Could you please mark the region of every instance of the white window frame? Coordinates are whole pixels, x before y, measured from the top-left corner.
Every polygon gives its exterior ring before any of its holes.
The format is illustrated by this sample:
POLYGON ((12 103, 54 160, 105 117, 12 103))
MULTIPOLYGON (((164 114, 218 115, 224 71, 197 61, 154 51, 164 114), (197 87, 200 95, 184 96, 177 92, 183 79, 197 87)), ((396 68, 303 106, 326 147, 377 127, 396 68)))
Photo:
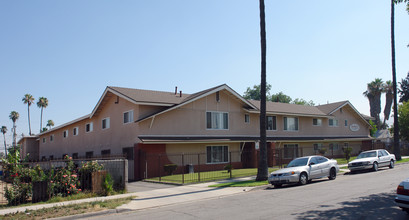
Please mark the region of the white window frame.
POLYGON ((339 125, 339 120, 334 118, 331 119, 331 117, 328 121, 328 126, 331 127, 338 127, 339 125), (332 126, 330 122, 333 121, 332 124, 332 126), (333 123, 336 122, 335 124, 333 123))
POLYGON ((101 121, 101 126, 102 130, 105 130, 110 128, 110 117, 105 117, 107 118, 103 118, 101 121), (105 121, 105 126, 106 126, 104 129, 104 119, 105 121))
POLYGON ((289 144, 284 144, 283 149, 283 158, 287 159, 296 158, 298 157, 299 144, 293 143, 289 144), (293 145, 294 147, 293 153, 292 157, 288 157, 288 154, 287 156, 285 152, 285 148, 289 146, 289 145, 293 145))
POLYGON ((276 131, 277 129, 277 117, 272 115, 268 115, 267 117, 266 115, 266 130, 269 131, 276 131), (268 125, 269 121, 268 119, 269 119, 270 116, 272 119, 272 129, 269 129, 268 125), (274 119, 275 117, 275 121, 274 119))
POLYGON ((313 118, 313 126, 322 126, 322 119, 318 118, 313 118), (314 120, 316 120, 317 124, 314 124, 314 120))
POLYGON ((89 122, 91 123, 87 123, 85 126, 85 132, 88 133, 92 132, 93 130, 93 122, 89 122), (90 125, 90 127, 89 131, 87 131, 87 125, 90 125))
POLYGON ((299 118, 297 117, 283 117, 283 125, 284 131, 288 131, 295 132, 299 131, 299 118), (290 128, 288 123, 288 119, 290 118, 294 119, 294 120, 296 123, 294 129, 288 129, 290 128))
POLYGON ((79 128, 78 127, 74 127, 73 130, 73 136, 77 136, 79 132, 79 128), (75 129, 76 132, 74 132, 75 129))
POLYGON ((224 164, 229 163, 230 159, 229 150, 229 146, 227 145, 209 145, 207 146, 206 147, 206 164, 224 164), (213 152, 213 148, 217 148, 215 147, 220 147, 222 148, 222 152, 221 159, 223 161, 219 161, 213 162, 214 157, 212 157, 213 152), (208 161, 209 157, 208 153, 209 153, 208 149, 210 148, 210 162, 208 161), (227 161, 226 159, 225 161, 226 157, 227 155, 227 161), (224 154, 228 154, 226 155, 224 154))
POLYGON ((64 130, 63 133, 63 138, 68 138, 69 134, 69 130, 64 130), (64 137, 64 135, 65 135, 65 136, 64 137))
POLYGON ((129 110, 124 112, 123 113, 123 118, 122 116, 123 124, 128 124, 133 122, 134 120, 134 112, 133 110, 129 110), (128 117, 128 121, 125 122, 125 115, 127 112, 129 116, 128 117))
POLYGON ((228 112, 212 111, 206 111, 206 120, 205 122, 207 131, 208 130, 229 130, 229 114, 228 112), (225 125, 224 117, 225 113, 227 116, 227 125, 225 125), (211 117, 210 120, 210 127, 209 129, 208 116, 209 112, 211 117), (213 124, 214 122, 219 123, 218 126, 216 123, 215 125, 213 124), (215 120, 212 119, 214 118, 215 120))

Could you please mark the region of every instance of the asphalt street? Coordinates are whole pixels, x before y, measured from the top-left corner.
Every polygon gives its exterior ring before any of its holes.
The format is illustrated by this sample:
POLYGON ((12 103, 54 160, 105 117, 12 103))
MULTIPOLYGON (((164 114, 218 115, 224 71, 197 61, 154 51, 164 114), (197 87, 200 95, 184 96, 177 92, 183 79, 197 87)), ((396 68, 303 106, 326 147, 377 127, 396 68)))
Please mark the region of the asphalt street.
POLYGON ((409 219, 409 216, 394 205, 394 197, 397 186, 401 181, 409 176, 409 164, 396 165, 395 169, 383 168, 376 172, 365 172, 347 175, 338 175, 337 179, 331 181, 327 179, 316 180, 304 186, 286 186, 276 189, 271 186, 259 187, 245 193, 181 204, 173 205, 103 216, 93 217, 100 219, 203 219, 409 219))

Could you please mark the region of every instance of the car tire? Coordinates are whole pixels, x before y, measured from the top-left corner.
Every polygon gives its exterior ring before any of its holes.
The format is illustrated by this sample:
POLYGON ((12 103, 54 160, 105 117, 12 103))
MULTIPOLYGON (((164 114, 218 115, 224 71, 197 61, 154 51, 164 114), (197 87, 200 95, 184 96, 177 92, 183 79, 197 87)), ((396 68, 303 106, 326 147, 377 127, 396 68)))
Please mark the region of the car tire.
POLYGON ((377 170, 378 172, 378 164, 379 163, 375 162, 374 161, 372 170, 376 172, 377 170))
POLYGON ((392 169, 393 169, 395 164, 394 160, 391 160, 390 163, 389 168, 392 169))
POLYGON ((282 184, 274 184, 274 188, 281 188, 282 186, 282 184))
POLYGON ((308 183, 308 175, 305 173, 301 173, 299 179, 299 185, 304 185, 308 183))
POLYGON ((331 168, 330 172, 329 173, 328 179, 331 180, 335 180, 336 178, 336 172, 335 168, 331 168))

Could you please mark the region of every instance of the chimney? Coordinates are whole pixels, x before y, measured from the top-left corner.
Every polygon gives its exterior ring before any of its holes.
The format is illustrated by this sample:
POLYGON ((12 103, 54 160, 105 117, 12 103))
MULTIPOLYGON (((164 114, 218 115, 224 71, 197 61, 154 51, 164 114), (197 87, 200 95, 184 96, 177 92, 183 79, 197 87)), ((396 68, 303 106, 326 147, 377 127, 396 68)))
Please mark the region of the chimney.
POLYGON ((177 85, 175 88, 175 95, 177 95, 177 85))
POLYGON ((180 97, 182 97, 182 91, 180 91, 180 97))

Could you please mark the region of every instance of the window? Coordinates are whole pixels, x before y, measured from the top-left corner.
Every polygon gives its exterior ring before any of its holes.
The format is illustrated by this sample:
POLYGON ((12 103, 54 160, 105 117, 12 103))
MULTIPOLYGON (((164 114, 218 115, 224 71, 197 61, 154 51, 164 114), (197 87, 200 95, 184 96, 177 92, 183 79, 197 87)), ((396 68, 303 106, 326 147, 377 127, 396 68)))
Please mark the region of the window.
POLYGON ((348 125, 348 121, 346 119, 345 121, 345 127, 349 126, 348 125))
POLYGON ((329 145, 329 149, 332 151, 336 151, 339 150, 339 146, 338 143, 330 143, 329 145))
POLYGON ((101 155, 104 157, 109 157, 111 153, 109 148, 108 150, 103 150, 101 151, 101 155))
POLYGON ((63 154, 62 157, 62 159, 65 159, 66 156, 68 156, 68 154, 63 154))
POLYGON ((73 159, 78 159, 78 153, 73 153, 72 156, 73 159))
POLYGON ((41 161, 46 161, 46 156, 42 156, 41 161))
POLYGON ((46 137, 42 138, 42 143, 46 143, 46 138, 44 138, 46 137))
POLYGON ((86 123, 86 128, 85 129, 87 133, 90 132, 94 131, 93 130, 93 123, 92 122, 87 124, 86 123))
POLYGON ((107 118, 102 119, 102 129, 106 129, 110 128, 110 118, 109 117, 107 118))
POLYGON ((267 116, 267 130, 277 130, 276 125, 276 116, 267 116))
POLYGON ((207 158, 207 163, 226 163, 229 161, 228 158, 228 146, 207 146, 206 150, 207 158))
POLYGON ((315 143, 317 144, 313 144, 315 152, 316 151, 317 151, 323 148, 323 144, 321 143, 315 143))
POLYGON ((51 143, 54 139, 54 134, 50 136, 50 141, 51 143))
POLYGON ((321 126, 322 124, 322 119, 318 119, 314 118, 313 121, 313 125, 316 126, 321 126))
POLYGON ((128 148, 123 148, 122 153, 123 151, 123 154, 126 158, 128 160, 134 160, 134 155, 133 157, 134 149, 133 147, 126 147, 128 148))
POLYGON ((310 165, 318 164, 319 163, 317 159, 317 157, 312 157, 309 162, 310 165))
POLYGON ((49 158, 49 160, 53 160, 54 159, 53 155, 50 155, 49 158))
POLYGON ((132 122, 133 122, 133 110, 129 110, 131 111, 124 112, 123 115, 123 120, 124 124, 126 124, 132 122))
POLYGON ((338 125, 338 120, 336 119, 329 119, 329 126, 332 127, 337 127, 338 125))
POLYGON ((285 144, 284 147, 284 158, 288 158, 286 159, 292 158, 290 159, 298 157, 298 144, 285 144))
POLYGON ((93 156, 93 151, 89 151, 88 153, 87 151, 85 157, 88 158, 92 158, 93 156))
POLYGON ((226 130, 228 129, 228 113, 222 112, 206 112, 206 119, 207 129, 211 129, 226 130))
POLYGON ((77 136, 78 134, 78 127, 74 127, 76 128, 73 128, 73 136, 77 136))
POLYGON ((68 130, 64 130, 66 131, 63 131, 63 137, 66 138, 68 137, 68 130))
POLYGON ((245 119, 245 123, 250 123, 250 118, 248 114, 245 114, 245 118, 243 119, 245 119))
POLYGON ((324 157, 317 157, 318 164, 319 163, 323 163, 328 161, 328 159, 324 157))
POLYGON ((290 117, 284 117, 284 130, 289 131, 298 131, 298 118, 290 117))

